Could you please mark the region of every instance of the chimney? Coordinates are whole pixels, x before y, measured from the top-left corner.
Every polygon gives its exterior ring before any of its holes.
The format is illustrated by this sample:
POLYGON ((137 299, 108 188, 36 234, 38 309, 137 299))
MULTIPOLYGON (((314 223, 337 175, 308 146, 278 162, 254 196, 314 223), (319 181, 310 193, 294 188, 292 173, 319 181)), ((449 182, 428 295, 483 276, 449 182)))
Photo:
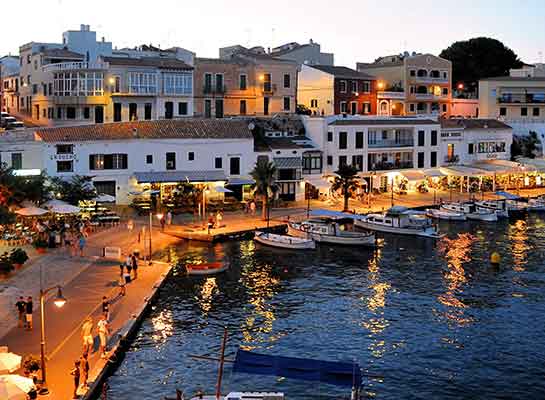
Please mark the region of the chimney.
POLYGON ((269 46, 267 49, 267 54, 271 55, 269 54, 271 54, 271 49, 269 46))
POLYGON ((105 42, 105 38, 103 35, 102 38, 101 37, 103 44, 105 42))
POLYGON ((80 24, 80 31, 85 31, 86 25, 82 24, 80 24))

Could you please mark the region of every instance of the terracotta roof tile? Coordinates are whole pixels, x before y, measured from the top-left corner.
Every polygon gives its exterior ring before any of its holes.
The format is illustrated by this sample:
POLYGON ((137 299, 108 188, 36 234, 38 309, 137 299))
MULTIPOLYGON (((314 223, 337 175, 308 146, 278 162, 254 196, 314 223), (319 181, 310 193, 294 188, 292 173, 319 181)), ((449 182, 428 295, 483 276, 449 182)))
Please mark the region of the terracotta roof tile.
POLYGON ((157 57, 142 57, 138 58, 128 57, 104 57, 104 61, 108 62, 111 65, 131 66, 146 67, 154 67, 162 69, 173 69, 192 70, 193 67, 180 60, 175 58, 165 57, 161 58, 157 57))

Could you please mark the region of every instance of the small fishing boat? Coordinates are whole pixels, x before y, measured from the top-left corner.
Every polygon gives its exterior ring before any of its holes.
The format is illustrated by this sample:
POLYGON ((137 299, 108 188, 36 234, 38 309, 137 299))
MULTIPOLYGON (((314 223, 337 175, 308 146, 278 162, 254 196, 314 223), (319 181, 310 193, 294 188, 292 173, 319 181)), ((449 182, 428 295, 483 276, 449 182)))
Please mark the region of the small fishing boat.
POLYGON ((528 201, 527 206, 527 210, 531 212, 540 212, 545 211, 545 198, 540 196, 541 197, 535 198, 530 198, 528 201))
POLYGON ((185 265, 188 275, 193 275, 197 276, 217 274, 226 271, 229 267, 229 263, 225 262, 210 262, 212 263, 188 264, 185 265))
POLYGON ((346 217, 342 218, 318 217, 313 218, 299 222, 288 222, 288 235, 303 238, 309 238, 319 243, 323 243, 340 245, 363 246, 374 247, 376 244, 374 233, 370 231, 358 232, 354 230, 354 219, 346 217))
POLYGON ((281 235, 269 233, 259 231, 255 231, 254 240, 259 243, 270 246, 279 248, 300 250, 309 249, 315 249, 316 245, 314 240, 300 237, 294 237, 285 235, 281 235))
POLYGON ((417 212, 401 206, 393 206, 385 213, 372 213, 367 215, 360 219, 356 220, 355 225, 362 228, 381 232, 405 235, 417 236, 431 238, 439 238, 445 235, 438 233, 437 228, 427 216, 424 212, 417 212))
POLYGON ((495 212, 498 217, 503 218, 509 218, 509 211, 506 200, 484 200, 482 201, 476 201, 475 204, 477 210, 482 210, 495 212))
POLYGON ((427 209, 425 214, 429 217, 438 219, 442 220, 459 221, 466 221, 467 219, 464 213, 444 210, 440 209, 427 209))
POLYGON ((450 211, 459 213, 463 213, 467 219, 474 220, 484 221, 489 222, 495 222, 499 219, 495 211, 482 208, 477 208, 474 202, 453 202, 451 203, 445 203, 441 204, 441 210, 450 211))

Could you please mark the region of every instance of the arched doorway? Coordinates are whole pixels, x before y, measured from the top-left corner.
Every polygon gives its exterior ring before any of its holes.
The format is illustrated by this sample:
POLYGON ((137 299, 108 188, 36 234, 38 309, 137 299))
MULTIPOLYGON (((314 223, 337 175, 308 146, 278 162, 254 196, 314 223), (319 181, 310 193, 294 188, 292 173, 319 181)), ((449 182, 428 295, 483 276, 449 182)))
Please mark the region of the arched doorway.
POLYGON ((380 102, 379 107, 379 114, 382 115, 386 115, 386 116, 390 114, 389 111, 389 102, 386 100, 384 100, 380 102))

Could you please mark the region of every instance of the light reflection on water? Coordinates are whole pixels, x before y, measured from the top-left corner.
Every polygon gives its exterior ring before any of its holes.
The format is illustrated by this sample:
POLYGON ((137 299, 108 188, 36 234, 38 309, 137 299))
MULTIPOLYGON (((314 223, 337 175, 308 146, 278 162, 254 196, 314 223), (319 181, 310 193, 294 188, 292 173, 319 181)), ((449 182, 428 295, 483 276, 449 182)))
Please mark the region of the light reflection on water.
MULTIPOLYGON (((408 398, 410 393, 419 398, 544 398, 545 338, 541 330, 545 323, 545 224, 541 217, 532 216, 529 221, 503 221, 497 224, 464 223, 440 228, 449 235, 437 242, 386 236, 384 248, 375 252, 346 248, 322 246, 313 253, 281 251, 260 246, 251 241, 213 245, 185 245, 177 250, 181 261, 201 262, 223 259, 231 260, 233 267, 228 273, 215 277, 190 279, 176 272, 170 280, 117 373, 110 380, 110 399, 130 400, 136 392, 145 398, 173 397, 177 386, 190 394, 201 388, 210 392, 215 384, 216 364, 187 358, 190 353, 217 356, 224 325, 229 329, 228 357, 232 358, 238 346, 264 353, 338 360, 357 360, 369 376, 364 381, 367 396, 382 399, 408 398), (492 268, 488 262, 491 251, 499 251, 503 261, 499 268, 492 268)), ((290 399, 324 398, 333 399, 347 398, 348 393, 337 388, 283 379, 232 374, 227 364, 224 389, 285 391, 290 399)))

